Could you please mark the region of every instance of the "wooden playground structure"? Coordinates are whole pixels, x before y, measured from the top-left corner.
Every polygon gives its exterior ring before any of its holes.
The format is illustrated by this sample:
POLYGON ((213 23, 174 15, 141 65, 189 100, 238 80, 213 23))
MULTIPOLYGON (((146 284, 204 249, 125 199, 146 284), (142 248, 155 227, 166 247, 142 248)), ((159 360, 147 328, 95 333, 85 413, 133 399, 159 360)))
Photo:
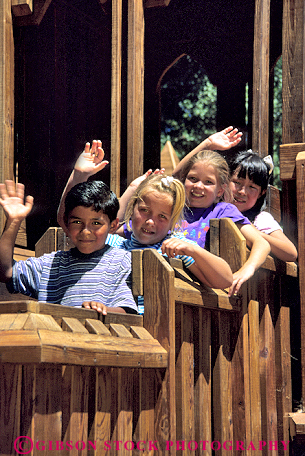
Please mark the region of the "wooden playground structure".
MULTIPOLYGON (((35 302, 21 296, 9 297, 1 287, 0 320, 0 455, 37 454, 140 454, 303 455, 305 447, 305 409, 295 412, 292 400, 294 384, 300 389, 299 398, 305 398, 305 211, 304 204, 305 182, 305 110, 303 93, 304 55, 304 27, 305 1, 283 0, 282 47, 283 69, 283 125, 280 167, 282 185, 282 221, 286 234, 298 244, 298 264, 282 262, 270 257, 236 297, 228 298, 226 291, 210 289, 201 285, 185 272, 178 261, 167 261, 151 250, 133 252, 133 294, 145 296, 145 317, 110 315, 102 319, 93 311, 35 302), (300 344, 299 369, 292 369, 292 344, 300 344)), ((52 0, 3 0, 0 7, 1 78, 0 91, 0 162, 1 182, 14 175, 14 29, 26 19, 30 25, 40 24, 52 0)), ((128 0, 123 6, 128 7, 128 67, 126 120, 128 135, 127 146, 127 183, 143 172, 144 138, 144 8, 170 7, 170 0, 128 0)), ((269 57, 271 0, 255 0, 254 24, 252 126, 252 148, 262 155, 268 150, 269 132, 269 57)), ((122 52, 122 22, 125 13, 120 0, 99 0, 101 7, 112 5, 111 165, 110 186, 117 194, 121 193, 120 164, 122 99, 120 95, 122 52)), ((248 254, 244 239, 229 220, 213 220, 211 227, 211 251, 227 259, 234 272, 242 265, 248 254)), ((36 244, 36 255, 64 247, 65 240, 60 228, 49 228, 36 244)), ((19 247, 15 253, 17 259, 31 253, 19 247)))

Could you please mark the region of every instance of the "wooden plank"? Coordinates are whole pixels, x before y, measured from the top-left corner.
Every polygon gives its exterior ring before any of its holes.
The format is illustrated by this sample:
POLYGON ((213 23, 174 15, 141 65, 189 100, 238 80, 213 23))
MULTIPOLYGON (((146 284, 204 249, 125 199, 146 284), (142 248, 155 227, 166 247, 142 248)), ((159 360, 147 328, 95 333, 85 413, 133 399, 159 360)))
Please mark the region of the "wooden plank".
POLYGON ((1 428, 0 451, 1 455, 11 455, 15 454, 14 445, 15 440, 20 436, 21 410, 21 395, 22 373, 21 365, 16 365, 8 363, 0 363, 0 424, 1 428))
POLYGON ((266 206, 265 210, 271 214, 279 224, 281 221, 281 211, 280 190, 272 185, 269 184, 267 188, 266 201, 266 206))
MULTIPOLYGON (((179 436, 179 440, 188 442, 195 440, 194 405, 194 352, 193 329, 193 317, 192 308, 184 305, 177 305, 176 308, 176 397, 177 419, 177 426, 176 431, 179 436)), ((188 450, 182 444, 179 449, 183 451, 188 450)))
POLYGON ((46 329, 57 332, 61 332, 62 331, 61 327, 57 324, 53 317, 49 315, 33 314, 32 313, 27 316, 28 317, 24 324, 23 330, 29 330, 46 329))
POLYGON ((63 377, 62 390, 62 399, 64 403, 62 408, 63 418, 63 422, 68 423, 63 436, 64 448, 67 448, 67 442, 72 442, 74 447, 71 451, 71 455, 81 454, 86 456, 88 451, 88 395, 90 378, 89 377, 89 367, 73 366, 66 366, 63 377), (68 415, 66 419, 64 419, 64 415, 68 415), (77 442, 78 448, 75 448, 77 442))
POLYGON ((143 294, 143 277, 142 262, 142 258, 143 250, 134 250, 131 252, 132 256, 132 291, 134 296, 142 296, 143 294))
POLYGON ((113 412, 114 403, 113 403, 112 398, 114 386, 112 380, 112 369, 108 367, 102 368, 95 368, 94 386, 94 390, 89 400, 89 404, 94 404, 95 413, 89 435, 89 440, 96 443, 96 450, 92 449, 87 453, 91 456, 105 456, 109 454, 109 452, 105 446, 105 441, 111 441, 112 432, 111 429, 111 416, 113 412))
POLYGON ((130 329, 130 332, 133 337, 140 339, 153 339, 153 337, 145 328, 141 327, 132 326, 130 329))
POLYGON ((0 304, 0 314, 9 313, 14 313, 33 312, 38 312, 39 308, 39 306, 38 302, 30 300, 28 300, 22 299, 24 300, 10 301, 1 301, 0 304))
POLYGON ((100 314, 99 313, 99 318, 102 319, 102 320, 105 325, 109 325, 113 323, 116 324, 123 324, 129 330, 130 326, 143 326, 143 317, 142 315, 130 314, 123 314, 115 312, 111 312, 110 309, 105 316, 100 314))
POLYGON ((287 180, 296 179, 296 159, 298 154, 305 151, 305 143, 295 143, 293 144, 284 144, 280 145, 280 176, 281 180, 287 180))
POLYGON ((118 324, 110 324, 110 332, 112 335, 113 336, 123 338, 132 338, 132 336, 125 326, 118 324))
MULTIPOLYGON (((211 348, 212 344, 211 335, 211 312, 203 309, 196 310, 198 317, 194 319, 194 337, 196 338, 194 342, 194 357, 195 361, 194 370, 194 381, 195 385, 194 394, 195 430, 195 439, 198 443, 204 435, 205 440, 212 442, 212 389, 211 348)), ((212 450, 210 446, 206 447, 205 451, 202 446, 197 450, 200 456, 207 455, 211 456, 212 450)))
POLYGON ((110 336, 111 334, 109 330, 107 328, 100 320, 86 319, 85 326, 89 333, 97 334, 106 335, 110 336))
POLYGON ((33 13, 33 0, 12 0, 12 12, 14 15, 15 16, 23 16, 28 15, 33 13))
POLYGON ((220 219, 220 256, 227 261, 231 268, 233 273, 240 269, 246 260, 246 241, 240 231, 232 220, 227 218, 220 219))
POLYGON ((34 0, 33 9, 33 13, 29 15, 22 16, 18 16, 16 17, 14 22, 15 22, 17 26, 21 26, 38 25, 40 24, 52 0, 34 0))
POLYGON ((34 374, 34 389, 33 394, 34 402, 32 422, 33 435, 36 443, 33 448, 33 455, 37 456, 41 454, 45 456, 51 452, 55 455, 56 445, 56 441, 62 442, 62 405, 61 401, 62 397, 62 370, 61 366, 47 365, 49 366, 36 366, 34 374))
POLYGON ((302 379, 302 397, 305 397, 305 247, 304 243, 305 235, 305 207, 304 203, 305 185, 305 152, 300 152, 297 157, 296 161, 297 179, 296 177, 297 190, 297 199, 298 221, 298 232, 299 238, 298 251, 299 273, 300 301, 300 311, 301 343, 301 357, 302 379))
POLYGON ((28 318, 28 314, 1 314, 0 317, 0 331, 6 330, 22 330, 26 321, 28 318))
POLYGON ((88 331, 83 325, 80 321, 74 318, 67 317, 63 317, 62 320, 62 327, 63 331, 67 331, 75 333, 88 333, 88 331))
MULTIPOLYGON (((164 375, 160 380, 158 385, 159 391, 155 412, 155 425, 156 433, 155 437, 159 444, 160 451, 166 451, 167 441, 176 441, 175 371, 175 330, 174 271, 166 261, 154 250, 146 249, 143 253, 143 270, 145 310, 144 317, 144 326, 168 353, 168 367, 164 375), (153 273, 155 280, 150 280, 153 273)), ((168 454, 175 455, 176 451, 174 446, 169 449, 168 454)))
POLYGON ((54 251, 61 250, 67 250, 68 248, 67 243, 67 239, 66 235, 62 229, 57 227, 50 227, 41 237, 35 244, 35 256, 37 257, 41 256, 46 253, 50 253, 54 251))
MULTIPOLYGON (((221 442, 229 441, 233 441, 232 401, 232 383, 231 370, 230 323, 230 318, 228 313, 216 313, 212 315, 212 330, 214 334, 212 338, 214 355, 213 382, 213 406, 214 440, 221 442)), ((223 455, 230 454, 230 450, 225 450, 222 446, 218 452, 223 455)))
POLYGON ((252 147, 260 156, 264 156, 268 154, 269 116, 269 78, 270 30, 270 0, 255 0, 254 32, 253 67, 253 91, 252 114, 252 147))
MULTIPOLYGON (((13 29, 11 9, 11 0, 3 0, 0 4, 0 55, 2 56, 0 64, 0 151, 0 182, 4 182, 7 179, 13 179, 14 173, 14 48, 13 29)), ((4 227, 5 219, 4 212, 0 211, 0 229, 2 233, 4 227)))
POLYGON ((138 0, 128 0, 128 58, 127 81, 127 129, 128 133, 127 138, 127 185, 137 177, 143 174, 144 120, 144 15, 143 2, 138 0))
MULTIPOLYGON (((260 359, 259 357, 260 366, 261 403, 262 407, 261 411, 262 417, 262 440, 267 441, 278 441, 277 426, 276 388, 275 367, 275 339, 273 323, 270 309, 267 301, 263 300, 264 305, 263 314, 260 325, 260 359)), ((274 456, 278 456, 278 451, 273 448, 268 451, 268 453, 274 456)))
POLYGON ((161 168, 165 168, 165 174, 170 175, 172 175, 173 171, 176 167, 180 161, 170 141, 166 141, 165 145, 164 146, 161 151, 160 158, 160 162, 161 168))
POLYGON ((21 330, 10 330, 8 331, 2 331, 0 341, 0 354, 1 362, 6 363, 18 363, 22 364, 31 363, 41 363, 41 342, 37 332, 21 330))
POLYGON ((122 6, 122 0, 118 0, 112 3, 112 68, 111 76, 112 80, 111 89, 111 155, 110 186, 112 190, 119 197, 121 193, 120 190, 120 171, 121 131, 122 94, 121 88, 122 86, 122 6))
MULTIPOLYGON (((73 364, 97 366, 118 366, 135 367, 139 368, 144 367, 166 367, 168 356, 166 350, 154 339, 147 340, 131 338, 125 338, 123 343, 121 337, 112 337, 93 334, 73 333, 69 332, 55 333, 45 330, 38 330, 41 343, 41 362, 49 362, 65 364, 73 364)), ((20 353, 15 355, 21 357, 21 348, 20 353)), ((0 353, 3 350, 0 343, 0 353)), ((14 331, 9 331, 10 335, 14 331)))
MULTIPOLYGON (((248 348, 244 346, 245 350, 247 350, 249 354, 248 360, 249 364, 248 370, 246 374, 249 382, 249 403, 245 403, 246 407, 249 407, 250 413, 250 420, 248 423, 246 434, 250 434, 250 440, 255 442, 262 440, 262 436, 261 403, 261 398, 260 379, 258 373, 260 370, 259 336, 259 304, 257 301, 251 300, 248 306, 248 325, 249 329, 248 348)), ((245 400, 247 402, 247 396, 245 400)))
POLYGON ((299 95, 303 92, 304 79, 303 81, 304 67, 304 4, 303 0, 284 0, 283 5, 282 45, 282 96, 283 100, 282 111, 282 140, 283 144, 298 143, 303 143, 305 139, 304 136, 304 97, 299 95))

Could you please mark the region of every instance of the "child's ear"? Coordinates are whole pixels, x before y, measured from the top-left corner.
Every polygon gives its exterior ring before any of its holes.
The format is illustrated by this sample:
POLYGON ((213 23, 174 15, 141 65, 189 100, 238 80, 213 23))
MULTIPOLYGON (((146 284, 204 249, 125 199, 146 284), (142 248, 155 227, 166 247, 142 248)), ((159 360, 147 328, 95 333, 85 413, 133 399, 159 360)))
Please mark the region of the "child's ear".
POLYGON ((119 224, 119 219, 117 218, 111 222, 110 225, 109 233, 111 234, 115 233, 118 228, 119 224))
POLYGON ((217 197, 220 198, 224 193, 225 189, 224 188, 220 188, 217 194, 217 197))

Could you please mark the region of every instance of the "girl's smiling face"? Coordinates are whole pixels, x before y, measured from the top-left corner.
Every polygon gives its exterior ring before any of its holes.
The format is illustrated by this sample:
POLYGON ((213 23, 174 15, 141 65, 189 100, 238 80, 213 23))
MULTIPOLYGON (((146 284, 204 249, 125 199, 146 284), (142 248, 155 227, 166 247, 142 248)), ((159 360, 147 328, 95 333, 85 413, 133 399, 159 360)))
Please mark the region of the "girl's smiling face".
POLYGON ((188 173, 184 183, 187 201, 190 207, 207 208, 217 201, 222 196, 224 191, 218 183, 217 174, 213 166, 204 161, 198 161, 193 166, 188 173))
POLYGON ((143 244, 154 244, 164 239, 171 227, 171 219, 173 204, 171 196, 169 194, 152 191, 143 196, 142 200, 139 200, 135 205, 132 217, 131 216, 133 234, 137 240, 143 244))
POLYGON ((237 172, 233 174, 230 183, 230 187, 232 191, 234 199, 233 204, 238 208, 240 212, 244 212, 252 208, 256 204, 257 200, 264 192, 261 191, 261 186, 256 184, 246 176, 245 178, 238 177, 238 173, 237 172))

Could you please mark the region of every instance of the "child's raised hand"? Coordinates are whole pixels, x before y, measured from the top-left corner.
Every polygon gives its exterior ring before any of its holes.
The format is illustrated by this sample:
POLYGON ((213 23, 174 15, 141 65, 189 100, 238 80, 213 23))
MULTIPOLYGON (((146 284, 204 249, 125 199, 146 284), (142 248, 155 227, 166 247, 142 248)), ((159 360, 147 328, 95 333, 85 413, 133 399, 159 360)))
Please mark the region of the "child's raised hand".
POLYGON ((33 196, 28 196, 24 199, 24 185, 20 183, 15 184, 15 182, 11 180, 6 180, 4 185, 2 182, 0 185, 0 204, 3 208, 7 218, 16 220, 21 221, 29 214, 33 206, 33 196))
POLYGON ((102 148, 102 142, 99 140, 93 140, 91 149, 89 141, 86 143, 84 151, 80 155, 75 164, 74 170, 88 175, 88 177, 95 174, 103 169, 109 162, 104 160, 104 151, 102 148))
POLYGON ((221 150, 219 151, 227 150, 235 146, 241 141, 242 133, 237 131, 239 130, 230 126, 223 130, 212 135, 207 139, 211 142, 211 147, 216 150, 221 150))
POLYGON ((165 170, 164 168, 160 168, 162 169, 157 169, 154 171, 151 170, 153 169, 150 169, 145 173, 134 180, 130 183, 130 187, 132 187, 135 191, 141 183, 149 176, 152 174, 163 174, 165 170))

